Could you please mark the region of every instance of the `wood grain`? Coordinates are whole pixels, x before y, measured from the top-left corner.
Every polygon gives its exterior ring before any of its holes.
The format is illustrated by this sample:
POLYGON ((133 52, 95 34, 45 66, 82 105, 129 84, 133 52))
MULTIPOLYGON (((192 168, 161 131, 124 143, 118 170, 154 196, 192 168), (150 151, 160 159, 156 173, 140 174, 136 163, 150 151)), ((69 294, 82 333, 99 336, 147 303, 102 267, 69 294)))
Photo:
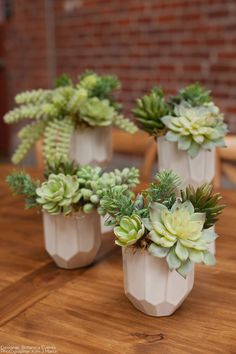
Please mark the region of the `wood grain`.
MULTIPOLYGON (((123 281, 121 253, 118 247, 111 251, 104 246, 99 259, 93 266, 74 271, 66 271, 56 268, 50 261, 43 248, 40 216, 26 212, 20 208, 21 201, 14 202, 5 194, 0 202, 0 239, 1 243, 0 254, 0 315, 1 319, 0 338, 0 345, 55 345, 57 353, 68 354, 224 354, 236 354, 236 264, 235 230, 236 191, 223 191, 224 201, 228 205, 217 227, 217 231, 220 236, 217 242, 217 254, 218 262, 217 267, 197 266, 195 284, 193 290, 180 309, 172 317, 156 318, 147 316, 135 309, 123 293, 123 281)), ((108 245, 112 239, 107 235, 108 245)))

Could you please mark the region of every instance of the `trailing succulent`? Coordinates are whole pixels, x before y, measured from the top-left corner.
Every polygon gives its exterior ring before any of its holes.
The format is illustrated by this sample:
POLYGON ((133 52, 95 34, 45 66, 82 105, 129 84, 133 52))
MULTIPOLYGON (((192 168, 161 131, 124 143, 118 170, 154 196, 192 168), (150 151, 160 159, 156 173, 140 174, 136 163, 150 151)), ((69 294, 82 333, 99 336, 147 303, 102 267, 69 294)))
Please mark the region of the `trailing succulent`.
POLYGON ((45 90, 41 89, 24 92, 16 95, 15 100, 19 107, 12 110, 5 115, 4 119, 6 123, 11 124, 27 119, 32 120, 18 132, 18 136, 21 142, 12 158, 13 163, 17 164, 21 162, 25 156, 38 139, 43 138, 44 142, 44 157, 46 161, 50 163, 55 159, 68 159, 68 152, 72 133, 78 128, 82 129, 106 126, 113 124, 126 131, 132 133, 136 132, 137 128, 130 120, 125 118, 120 112, 121 107, 116 101, 113 95, 113 91, 120 88, 120 81, 114 76, 99 76, 95 73, 87 70, 79 79, 79 83, 73 84, 71 79, 65 75, 56 80, 56 88, 49 90, 45 90))
POLYGON ((139 171, 134 168, 126 168, 121 171, 116 169, 110 172, 102 172, 101 168, 89 166, 77 167, 72 163, 60 163, 57 165, 50 165, 45 174, 46 180, 42 183, 35 181, 27 174, 23 172, 15 172, 7 177, 7 182, 13 192, 17 194, 25 196, 27 208, 38 206, 44 211, 52 215, 62 214, 66 215, 82 211, 89 214, 92 210, 100 208, 104 195, 112 188, 123 188, 131 195, 131 188, 135 187, 139 182, 139 171))
POLYGON ((214 231, 210 227, 214 225, 217 220, 217 216, 222 212, 224 205, 217 205, 221 198, 219 194, 213 194, 211 186, 206 184, 196 189, 190 186, 180 193, 179 188, 181 181, 179 177, 171 171, 162 171, 156 176, 158 180, 134 199, 130 195, 126 194, 126 190, 114 188, 103 199, 101 205, 105 212, 109 213, 111 219, 115 225, 114 232, 116 236, 116 243, 124 247, 143 248, 153 256, 161 258, 166 258, 170 270, 175 270, 180 274, 185 277, 192 268, 192 263, 204 263, 208 265, 215 265, 215 260, 214 255, 209 252, 209 245, 217 236, 214 231))
POLYGON ((146 95, 142 98, 137 100, 137 106, 133 111, 139 127, 154 137, 164 135, 167 140, 172 142, 177 143, 178 149, 184 150, 193 158, 199 153, 200 149, 211 149, 216 146, 225 146, 224 141, 224 137, 227 132, 227 126, 224 122, 224 118, 218 107, 214 104, 210 96, 210 92, 202 87, 197 83, 185 87, 175 96, 171 97, 166 101, 163 90, 159 88, 154 88, 149 95, 146 95))

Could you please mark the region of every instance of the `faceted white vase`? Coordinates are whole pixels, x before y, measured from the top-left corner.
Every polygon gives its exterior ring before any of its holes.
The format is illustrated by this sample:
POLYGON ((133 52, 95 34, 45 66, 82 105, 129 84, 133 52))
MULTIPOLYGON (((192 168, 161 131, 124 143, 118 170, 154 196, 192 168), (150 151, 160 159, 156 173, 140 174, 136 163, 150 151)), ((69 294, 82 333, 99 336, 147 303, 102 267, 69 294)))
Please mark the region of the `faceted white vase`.
POLYGON ((210 150, 210 151, 202 149, 195 158, 191 158, 186 151, 178 150, 177 143, 167 141, 164 136, 163 137, 158 138, 158 170, 172 170, 176 173, 181 177, 183 181, 182 188, 190 184, 196 187, 205 183, 209 183, 213 180, 215 173, 215 149, 210 150))
POLYGON ((96 128, 89 128, 82 130, 78 130, 73 133, 71 142, 70 146, 69 155, 70 159, 73 160, 82 166, 87 164, 94 165, 98 165, 104 167, 109 163, 112 157, 112 138, 111 127, 98 127, 96 128))
POLYGON ((78 268, 86 266, 92 263, 99 249, 101 242, 100 217, 96 211, 89 214, 82 213, 71 216, 64 216, 63 214, 57 215, 51 215, 43 212, 45 248, 56 264, 61 268, 70 269, 78 268))
POLYGON ((169 316, 177 310, 191 291, 194 283, 194 265, 191 272, 184 278, 175 271, 170 271, 167 264, 166 259, 158 258, 151 255, 146 251, 142 250, 135 250, 128 248, 123 248, 123 261, 124 283, 125 294, 135 307, 146 314, 152 316, 169 316))

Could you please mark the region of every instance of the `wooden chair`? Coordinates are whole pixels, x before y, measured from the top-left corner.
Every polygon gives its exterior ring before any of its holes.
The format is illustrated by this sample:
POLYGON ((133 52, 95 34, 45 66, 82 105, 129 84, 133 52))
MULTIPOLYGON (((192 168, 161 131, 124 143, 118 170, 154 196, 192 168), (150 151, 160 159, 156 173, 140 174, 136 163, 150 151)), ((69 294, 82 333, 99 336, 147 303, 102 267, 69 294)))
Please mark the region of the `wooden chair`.
POLYGON ((225 139, 226 144, 227 148, 218 148, 216 154, 216 173, 214 181, 214 187, 216 188, 220 188, 221 184, 222 175, 225 174, 229 181, 236 185, 236 166, 233 165, 234 162, 236 162, 236 135, 228 135, 225 139))
POLYGON ((157 154, 157 145, 153 138, 148 136, 145 132, 140 131, 133 135, 127 133, 116 129, 113 129, 113 144, 114 152, 120 153, 125 155, 134 156, 138 156, 143 157, 143 161, 140 167, 140 176, 141 182, 146 182, 150 181, 152 173, 153 166, 155 162, 157 154))

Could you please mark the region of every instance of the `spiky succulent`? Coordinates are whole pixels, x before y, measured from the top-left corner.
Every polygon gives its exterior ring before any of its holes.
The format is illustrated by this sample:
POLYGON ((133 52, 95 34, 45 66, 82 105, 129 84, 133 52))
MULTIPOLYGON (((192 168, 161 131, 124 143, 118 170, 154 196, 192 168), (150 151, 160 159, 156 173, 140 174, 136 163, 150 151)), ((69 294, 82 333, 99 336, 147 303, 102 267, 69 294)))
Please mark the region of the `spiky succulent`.
POLYGON ((17 195, 21 195, 25 197, 26 206, 27 210, 29 208, 36 207, 37 205, 37 196, 36 189, 39 187, 40 183, 38 180, 33 180, 30 175, 22 171, 21 172, 15 171, 12 174, 7 176, 6 181, 10 188, 13 194, 17 195))
POLYGON ((142 99, 137 99, 136 108, 132 111, 137 121, 138 126, 149 134, 155 136, 163 134, 165 131, 165 126, 160 118, 169 114, 170 113, 170 109, 164 97, 164 91, 160 88, 154 88, 149 95, 145 95, 142 99))
POLYGON ((204 230, 203 228, 205 221, 205 213, 196 213, 192 204, 189 200, 183 203, 177 200, 170 210, 160 203, 152 203, 150 210, 150 231, 148 235, 152 242, 148 249, 151 254, 158 257, 166 257, 169 268, 177 270, 181 275, 186 276, 191 269, 193 262, 209 264, 215 265, 215 258, 209 251, 209 244, 217 237, 213 230, 204 230))
POLYGON ((227 127, 223 120, 223 116, 217 107, 212 103, 204 106, 196 107, 192 107, 184 102, 174 108, 174 115, 167 115, 161 119, 169 131, 164 137, 169 141, 178 143, 178 149, 186 151, 193 158, 199 153, 200 149, 210 149, 216 146, 225 146, 224 137, 227 131, 227 127))
POLYGON ((140 218, 136 215, 132 215, 131 217, 125 216, 121 219, 120 224, 120 225, 114 228, 114 232, 116 236, 116 238, 115 243, 120 246, 124 246, 124 247, 133 245, 135 243, 144 235, 145 229, 145 228, 140 218))
POLYGON ((178 105, 179 104, 183 101, 187 102, 192 106, 201 106, 211 102, 210 91, 201 86, 199 83, 194 83, 180 90, 179 94, 170 98, 170 102, 175 105, 177 104, 178 105))
POLYGON ((81 197, 81 192, 79 189, 79 183, 77 177, 68 175, 60 174, 59 175, 51 174, 46 182, 36 189, 37 197, 37 203, 41 205, 43 210, 53 215, 64 213, 65 215, 69 214, 72 210, 73 204, 77 203, 81 197))
POLYGON ((195 189, 191 186, 187 186, 186 189, 181 191, 181 199, 183 202, 189 200, 194 207, 195 212, 201 212, 205 213, 206 218, 205 219, 204 228, 207 229, 214 225, 218 221, 218 217, 222 212, 225 207, 225 205, 219 203, 222 197, 219 193, 213 193, 213 186, 209 184, 205 184, 195 189))
POLYGON ((151 203, 154 202, 158 202, 162 203, 168 207, 171 207, 174 203, 176 199, 176 193, 177 189, 181 186, 182 181, 180 177, 172 171, 168 171, 164 170, 160 172, 155 176, 156 181, 150 184, 149 188, 143 193, 147 196, 147 200, 151 203))
POLYGON ((41 89, 29 91, 19 94, 15 97, 15 101, 19 106, 6 114, 4 118, 6 123, 11 124, 27 119, 33 120, 20 130, 19 135, 21 142, 11 160, 16 164, 20 163, 37 140, 42 138, 44 141, 44 157, 45 161, 50 163, 55 159, 68 159, 68 153, 72 134, 79 127, 91 127, 104 126, 113 124, 122 129, 128 132, 133 133, 137 131, 136 126, 129 120, 123 117, 120 113, 120 108, 112 95, 112 91, 119 87, 119 82, 116 77, 110 76, 99 76, 93 72, 82 77, 79 83, 73 84, 70 78, 64 75, 57 80, 56 89, 46 90, 41 89))

